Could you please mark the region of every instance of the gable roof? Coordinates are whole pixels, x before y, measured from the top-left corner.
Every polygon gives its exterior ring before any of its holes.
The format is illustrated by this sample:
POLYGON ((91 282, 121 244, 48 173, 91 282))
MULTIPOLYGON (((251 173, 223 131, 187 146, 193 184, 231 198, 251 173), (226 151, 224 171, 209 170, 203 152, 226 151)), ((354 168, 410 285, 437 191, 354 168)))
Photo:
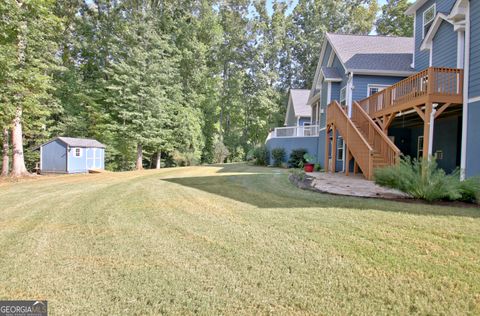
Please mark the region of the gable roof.
POLYGON ((382 36, 360 35, 348 35, 327 33, 327 38, 334 50, 337 56, 348 71, 359 73, 376 73, 386 75, 409 75, 413 73, 411 66, 413 60, 414 48, 414 38, 382 36))
POLYGON ((57 137, 42 145, 43 146, 56 140, 59 140, 69 146, 73 147, 77 147, 102 148, 106 148, 106 146, 96 140, 92 139, 77 138, 65 137, 57 137))
POLYGON ((453 24, 452 22, 448 20, 448 18, 445 14, 441 13, 438 13, 434 20, 433 24, 432 25, 425 36, 420 48, 422 50, 431 49, 433 40, 437 32, 441 25, 443 21, 453 24))
POLYGON ((306 89, 291 89, 290 91, 290 95, 293 107, 295 114, 296 117, 300 116, 303 117, 310 117, 311 115, 311 109, 307 104, 308 99, 310 90, 306 89))
POLYGON ((405 12, 406 15, 413 15, 419 8, 425 4, 428 0, 418 0, 410 6, 405 12))

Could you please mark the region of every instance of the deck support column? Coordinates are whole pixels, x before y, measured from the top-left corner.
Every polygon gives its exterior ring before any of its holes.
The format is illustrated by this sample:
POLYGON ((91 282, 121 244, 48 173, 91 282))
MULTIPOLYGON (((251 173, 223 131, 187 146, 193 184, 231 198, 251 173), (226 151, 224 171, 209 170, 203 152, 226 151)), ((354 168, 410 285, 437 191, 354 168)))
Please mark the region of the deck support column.
POLYGON ((350 164, 349 163, 351 159, 350 156, 351 158, 350 152, 348 146, 349 145, 345 145, 346 154, 345 171, 346 176, 349 176, 349 170, 350 164))
POLYGON ((336 155, 337 139, 337 135, 336 126, 334 125, 332 129, 332 167, 332 172, 335 173, 336 171, 336 155))
POLYGON ((325 173, 328 173, 329 169, 329 165, 328 167, 329 161, 329 156, 330 140, 329 133, 330 127, 327 125, 325 133, 326 133, 325 138, 325 148, 324 165, 325 173))
POLYGON ((425 159, 429 159, 429 155, 432 153, 428 151, 430 147, 430 142, 434 140, 432 139, 431 141, 430 137, 431 131, 430 127, 432 122, 431 123, 432 114, 431 116, 433 106, 432 102, 428 102, 425 106, 424 120, 423 149, 423 158, 425 159))

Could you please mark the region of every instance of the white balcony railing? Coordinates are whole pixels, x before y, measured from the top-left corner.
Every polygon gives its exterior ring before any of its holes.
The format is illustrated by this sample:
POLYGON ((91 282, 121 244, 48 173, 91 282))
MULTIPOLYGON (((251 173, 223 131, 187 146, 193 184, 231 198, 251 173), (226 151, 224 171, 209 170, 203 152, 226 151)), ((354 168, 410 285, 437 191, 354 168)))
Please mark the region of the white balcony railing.
POLYGON ((268 138, 274 138, 297 137, 311 137, 318 136, 319 134, 319 126, 317 125, 313 125, 309 126, 297 126, 283 127, 275 128, 275 130, 270 133, 268 138))

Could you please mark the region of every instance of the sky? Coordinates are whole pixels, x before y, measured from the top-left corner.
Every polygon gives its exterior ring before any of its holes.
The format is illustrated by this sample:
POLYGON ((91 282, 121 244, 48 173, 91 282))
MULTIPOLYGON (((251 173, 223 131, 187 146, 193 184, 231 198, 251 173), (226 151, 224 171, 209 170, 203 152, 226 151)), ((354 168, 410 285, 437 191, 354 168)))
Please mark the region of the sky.
MULTIPOLYGON (((291 2, 291 4, 288 11, 286 12, 290 13, 298 2, 298 0, 284 0, 278 2, 291 2)), ((273 0, 267 0, 268 11, 271 15, 272 10, 272 6, 273 0)), ((379 6, 381 6, 385 4, 387 0, 378 0, 379 6)))

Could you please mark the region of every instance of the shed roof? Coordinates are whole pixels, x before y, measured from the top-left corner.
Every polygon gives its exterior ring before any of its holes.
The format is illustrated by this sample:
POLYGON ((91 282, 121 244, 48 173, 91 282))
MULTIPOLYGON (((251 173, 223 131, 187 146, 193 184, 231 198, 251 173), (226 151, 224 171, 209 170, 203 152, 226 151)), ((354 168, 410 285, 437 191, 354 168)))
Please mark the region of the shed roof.
POLYGON ((413 72, 411 65, 413 60, 414 48, 414 38, 404 37, 377 36, 365 35, 348 35, 327 33, 327 37, 339 58, 344 65, 349 71, 358 72, 381 72, 383 71, 392 73, 405 74, 413 72))
POLYGON ((56 137, 48 142, 42 145, 42 146, 56 140, 59 140, 71 147, 82 147, 87 148, 85 147, 94 148, 105 148, 107 147, 103 144, 94 139, 77 138, 67 137, 56 137))
POLYGON ((335 67, 328 67, 325 66, 321 67, 321 70, 325 81, 340 81, 342 80, 342 76, 338 69, 335 67))
POLYGON ((291 89, 290 92, 293 107, 295 114, 295 116, 310 117, 311 115, 311 108, 307 104, 308 99, 310 90, 306 89, 291 89))

